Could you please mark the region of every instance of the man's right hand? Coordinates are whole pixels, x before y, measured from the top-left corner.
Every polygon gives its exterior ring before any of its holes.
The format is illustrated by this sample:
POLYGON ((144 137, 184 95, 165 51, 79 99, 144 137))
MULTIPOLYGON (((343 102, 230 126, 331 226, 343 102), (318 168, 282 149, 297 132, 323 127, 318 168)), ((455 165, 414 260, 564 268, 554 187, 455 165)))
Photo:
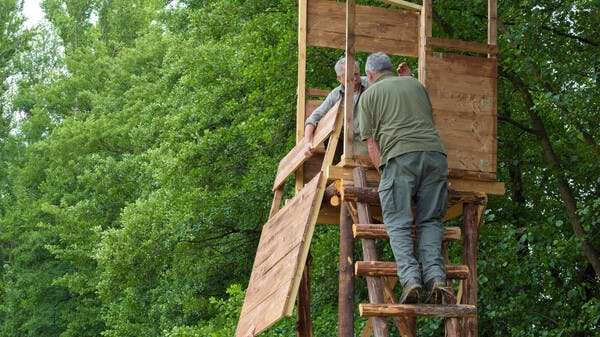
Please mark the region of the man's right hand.
POLYGON ((304 148, 303 152, 305 157, 309 157, 312 156, 312 143, 310 142, 305 142, 304 148))

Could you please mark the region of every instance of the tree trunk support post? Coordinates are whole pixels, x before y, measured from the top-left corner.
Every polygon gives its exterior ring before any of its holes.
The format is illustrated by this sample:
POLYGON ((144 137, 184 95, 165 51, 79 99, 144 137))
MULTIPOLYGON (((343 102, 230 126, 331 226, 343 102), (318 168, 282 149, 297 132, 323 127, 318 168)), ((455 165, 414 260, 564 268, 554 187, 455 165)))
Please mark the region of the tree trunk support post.
POLYGON ((353 337, 354 335, 354 281, 354 260, 353 256, 354 248, 354 240, 352 230, 353 221, 347 205, 344 201, 340 208, 340 234, 339 265, 339 284, 338 307, 338 337, 353 337))
POLYGON ((311 292, 311 285, 310 281, 311 275, 311 270, 312 256, 309 251, 306 262, 301 281, 298 296, 298 306, 297 327, 298 337, 313 337, 313 333, 310 308, 311 292))
MULTIPOLYGON (((464 304, 477 305, 477 266, 478 244, 479 228, 478 205, 473 203, 464 203, 463 208, 464 234, 463 249, 463 261, 469 268, 469 275, 463 284, 464 304)), ((477 337, 477 317, 464 318, 463 329, 463 336, 468 337, 477 337)))

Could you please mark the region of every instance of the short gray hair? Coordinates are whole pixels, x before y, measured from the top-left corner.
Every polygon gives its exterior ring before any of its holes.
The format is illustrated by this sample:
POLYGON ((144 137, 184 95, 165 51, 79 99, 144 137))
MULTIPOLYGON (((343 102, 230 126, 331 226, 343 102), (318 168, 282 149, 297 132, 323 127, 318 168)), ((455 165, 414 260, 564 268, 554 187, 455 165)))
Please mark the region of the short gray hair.
POLYGON ((393 71, 393 67, 390 59, 385 53, 381 52, 377 52, 368 56, 365 67, 365 71, 372 72, 370 73, 377 74, 382 73, 388 71, 393 71))
MULTIPOLYGON (((343 77, 344 73, 345 64, 346 62, 346 58, 344 57, 337 61, 334 67, 335 72, 338 77, 343 77)), ((355 62, 355 66, 357 70, 358 68, 360 73, 360 68, 359 63, 356 59, 355 62)))

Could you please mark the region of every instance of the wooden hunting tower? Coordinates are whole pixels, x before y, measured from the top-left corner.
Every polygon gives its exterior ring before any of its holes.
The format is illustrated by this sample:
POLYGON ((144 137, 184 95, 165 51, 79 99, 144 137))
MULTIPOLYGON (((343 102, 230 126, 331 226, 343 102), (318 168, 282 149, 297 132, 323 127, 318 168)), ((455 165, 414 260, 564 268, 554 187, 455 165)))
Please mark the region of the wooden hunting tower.
POLYGON ((432 0, 424 0, 422 5, 400 0, 384 0, 391 8, 356 5, 354 0, 339 2, 324 0, 299 0, 298 51, 297 145, 280 161, 273 188, 274 197, 269 219, 263 228, 235 337, 244 337, 252 325, 258 334, 285 316, 290 316, 297 303, 298 336, 313 336, 310 315, 310 245, 315 224, 339 225, 340 235, 338 333, 340 337, 354 337, 354 277, 366 277, 370 303, 358 304, 360 315, 370 318, 361 336, 390 336, 385 317, 391 317, 403 336, 416 336, 416 316, 436 316, 445 318, 446 336, 477 336, 477 241, 488 194, 504 194, 504 185, 496 180, 497 117, 496 0, 488 0, 488 42, 482 43, 443 39, 432 36, 432 0), (313 98, 325 96, 328 91, 306 88, 307 46, 345 50, 348 72, 353 73, 355 52, 379 52, 418 59, 418 78, 427 88, 433 108, 434 117, 448 156, 450 196, 445 220, 462 217, 462 226, 444 228, 443 250, 447 264, 447 283, 454 291, 439 305, 413 304, 397 304, 393 289, 397 281, 395 262, 380 261, 375 246, 375 240, 388 240, 381 216, 381 210, 376 190, 379 176, 367 158, 352 154, 354 105, 351 81, 347 82, 344 103, 338 102, 319 123, 312 144, 319 151, 307 160, 303 154, 304 120, 320 102, 313 98), (449 264, 447 244, 462 241, 462 264, 449 264), (282 205, 284 182, 294 174, 296 180, 296 194, 282 205), (343 142, 344 153, 339 163, 332 163, 338 140, 343 142), (354 261, 354 240, 361 240, 362 261, 354 261))

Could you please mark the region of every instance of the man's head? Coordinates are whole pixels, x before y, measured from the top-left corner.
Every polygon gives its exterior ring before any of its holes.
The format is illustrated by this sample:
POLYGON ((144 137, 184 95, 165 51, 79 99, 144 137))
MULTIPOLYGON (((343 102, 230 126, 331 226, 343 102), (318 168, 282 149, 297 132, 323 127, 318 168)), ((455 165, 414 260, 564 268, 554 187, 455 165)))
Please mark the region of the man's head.
MULTIPOLYGON (((337 61, 334 67, 337 77, 338 81, 343 85, 345 82, 345 70, 346 58, 344 57, 337 61)), ((355 61, 354 74, 353 78, 354 86, 355 91, 359 89, 361 84, 360 71, 360 67, 358 61, 355 61)))
POLYGON ((383 73, 389 72, 393 72, 393 67, 390 59, 385 53, 379 52, 370 55, 367 59, 365 67, 366 72, 370 83, 374 83, 383 73))

